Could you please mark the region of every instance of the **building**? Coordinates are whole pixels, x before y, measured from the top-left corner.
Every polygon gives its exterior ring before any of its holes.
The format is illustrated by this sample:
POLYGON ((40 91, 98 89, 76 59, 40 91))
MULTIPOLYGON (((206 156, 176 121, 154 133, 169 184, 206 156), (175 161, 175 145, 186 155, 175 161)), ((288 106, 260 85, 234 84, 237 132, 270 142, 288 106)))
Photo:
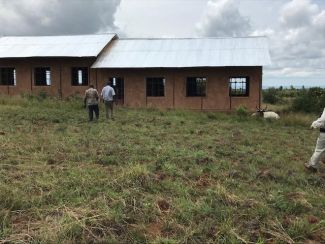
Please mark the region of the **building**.
POLYGON ((182 38, 160 39, 120 39, 113 33, 103 35, 28 37, 0 37, 0 92, 12 95, 24 93, 31 93, 38 94, 41 90, 51 95, 68 96, 83 93, 87 86, 91 83, 101 90, 107 80, 111 80, 115 86, 120 103, 132 107, 156 107, 227 111, 243 105, 251 110, 260 105, 261 99, 262 77, 262 66, 270 64, 270 59, 266 37, 218 38, 182 38))
POLYGON ((16 37, 4 37, 0 38, 0 92, 15 95, 25 93, 29 93, 38 94, 41 90, 52 96, 58 95, 64 97, 79 93, 84 93, 85 87, 91 81, 96 80, 96 70, 90 68, 98 56, 108 45, 112 39, 116 38, 116 34, 106 34, 104 35, 87 35, 65 36, 16 37))

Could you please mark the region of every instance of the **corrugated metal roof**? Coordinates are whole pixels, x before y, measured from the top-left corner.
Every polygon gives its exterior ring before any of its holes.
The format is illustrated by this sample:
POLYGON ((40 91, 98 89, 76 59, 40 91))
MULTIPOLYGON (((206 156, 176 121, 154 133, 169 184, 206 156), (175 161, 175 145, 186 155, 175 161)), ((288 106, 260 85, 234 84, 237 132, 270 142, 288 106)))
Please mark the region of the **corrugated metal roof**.
POLYGON ((202 38, 188 39, 189 38, 178 39, 120 39, 112 41, 111 46, 100 55, 92 68, 141 68, 194 67, 213 67, 236 66, 259 66, 268 65, 271 63, 267 41, 266 37, 242 37, 240 38, 202 38))
POLYGON ((22 36, 0 37, 0 58, 14 58, 37 57, 97 57, 98 55, 103 49, 117 34, 100 34, 96 35, 82 35, 60 36, 22 36))

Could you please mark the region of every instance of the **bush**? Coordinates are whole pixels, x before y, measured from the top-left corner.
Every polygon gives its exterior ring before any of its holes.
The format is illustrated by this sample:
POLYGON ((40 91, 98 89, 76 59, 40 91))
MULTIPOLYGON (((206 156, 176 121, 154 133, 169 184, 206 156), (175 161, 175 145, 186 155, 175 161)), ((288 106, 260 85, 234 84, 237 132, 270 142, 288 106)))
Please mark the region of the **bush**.
POLYGON ((249 114, 246 107, 241 105, 240 106, 236 108, 236 114, 241 118, 246 118, 248 115, 249 114))
POLYGON ((311 113, 321 113, 323 110, 325 106, 325 89, 314 87, 315 88, 305 89, 301 90, 297 97, 293 100, 292 109, 294 111, 304 112, 311 113))
POLYGON ((39 99, 37 100, 41 100, 39 101, 44 100, 48 97, 48 96, 46 92, 42 90, 43 91, 40 91, 37 98, 39 99))
POLYGON ((263 97, 263 102, 266 103, 272 104, 276 104, 282 101, 281 100, 281 99, 278 93, 279 93, 280 89, 279 90, 275 88, 269 88, 267 89, 262 91, 263 97))

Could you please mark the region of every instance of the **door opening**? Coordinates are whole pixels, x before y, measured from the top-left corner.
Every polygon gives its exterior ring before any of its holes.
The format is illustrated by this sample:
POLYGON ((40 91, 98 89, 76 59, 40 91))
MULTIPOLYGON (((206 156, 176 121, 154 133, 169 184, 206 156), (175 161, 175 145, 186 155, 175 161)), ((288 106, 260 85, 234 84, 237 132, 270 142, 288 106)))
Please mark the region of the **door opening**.
POLYGON ((112 77, 108 79, 111 81, 109 82, 111 82, 116 94, 116 99, 117 99, 119 104, 124 104, 124 78, 120 77, 112 77))

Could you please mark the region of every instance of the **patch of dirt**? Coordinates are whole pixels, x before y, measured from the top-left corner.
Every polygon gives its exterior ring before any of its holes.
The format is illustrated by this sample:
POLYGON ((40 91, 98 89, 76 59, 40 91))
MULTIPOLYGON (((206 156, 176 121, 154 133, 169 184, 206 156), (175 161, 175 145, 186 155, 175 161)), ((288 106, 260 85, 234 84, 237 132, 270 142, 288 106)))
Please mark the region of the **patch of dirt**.
POLYGON ((254 199, 248 199, 244 201, 242 205, 243 207, 248 208, 258 208, 256 207, 260 206, 259 202, 254 199))
POLYGON ((207 187, 211 185, 210 178, 209 180, 209 175, 205 174, 199 177, 198 178, 196 184, 199 187, 207 187))
POLYGON ((309 241, 314 241, 310 243, 325 243, 325 233, 323 229, 320 229, 320 230, 312 234, 309 238, 312 239, 309 241))
POLYGON ((302 243, 305 244, 319 244, 320 242, 312 240, 306 240, 302 243))
POLYGON ((62 153, 58 153, 54 155, 52 156, 54 157, 52 157, 47 160, 47 164, 50 165, 55 165, 64 163, 67 157, 66 154, 62 153))
POLYGON ((287 197, 292 200, 297 199, 299 199, 304 198, 305 194, 306 193, 300 192, 291 192, 287 194, 287 197))
POLYGON ((258 239, 260 235, 260 228, 261 230, 260 222, 256 219, 251 219, 253 220, 248 220, 243 222, 243 228, 247 230, 249 232, 250 238, 251 241, 256 242, 258 239))
POLYGON ((237 178, 241 177, 240 176, 240 172, 236 170, 232 170, 228 172, 228 177, 237 178))
POLYGON ((51 165, 56 164, 56 160, 53 158, 51 158, 47 160, 47 164, 51 165))
POLYGON ((157 171, 159 172, 155 173, 154 178, 156 181, 161 181, 167 178, 167 175, 163 172, 157 171))
POLYGON ((288 176, 294 176, 296 174, 295 171, 291 170, 288 170, 287 175, 288 176))
POLYGON ((163 224, 158 222, 159 223, 151 223, 146 227, 146 231, 147 235, 153 238, 161 237, 162 233, 163 224))
POLYGON ((286 195, 289 200, 295 202, 293 203, 299 204, 303 206, 308 209, 312 208, 312 206, 305 197, 306 194, 302 192, 290 192, 292 193, 287 193, 286 195))
POLYGON ((214 239, 215 239, 216 236, 218 232, 218 228, 216 227, 211 227, 207 232, 207 237, 214 239))
POLYGON ((2 165, 0 165, 0 166, 2 169, 10 171, 19 170, 19 169, 16 165, 4 164, 2 165))
POLYGON ((297 217, 293 215, 288 215, 284 216, 284 217, 282 222, 283 226, 287 228, 287 227, 292 226, 297 219, 297 217))
POLYGON ((211 158, 207 157, 202 157, 204 158, 200 158, 196 159, 196 163, 198 164, 202 164, 201 165, 210 163, 212 161, 211 158))
POLYGON ((257 178, 262 179, 264 179, 275 180, 276 178, 273 174, 270 169, 263 169, 257 174, 257 178))
POLYGON ((24 173, 17 171, 19 172, 15 172, 12 174, 12 178, 14 178, 16 180, 21 180, 27 177, 28 176, 24 173))
POLYGON ((240 139, 242 137, 242 133, 238 130, 236 130, 232 133, 231 137, 236 140, 240 139))
POLYGON ((171 206, 170 205, 167 201, 168 200, 162 199, 157 201, 157 205, 160 211, 163 212, 167 212, 169 211, 171 206))
POLYGON ((319 222, 318 218, 312 215, 308 216, 308 222, 311 224, 315 224, 319 222))
POLYGON ((13 242, 14 243, 27 243, 31 242, 34 237, 41 227, 42 226, 44 226, 44 222, 43 224, 39 219, 34 219, 26 213, 21 213, 15 214, 11 217, 11 221, 13 232, 6 238, 11 241, 7 243, 9 243, 13 242))

